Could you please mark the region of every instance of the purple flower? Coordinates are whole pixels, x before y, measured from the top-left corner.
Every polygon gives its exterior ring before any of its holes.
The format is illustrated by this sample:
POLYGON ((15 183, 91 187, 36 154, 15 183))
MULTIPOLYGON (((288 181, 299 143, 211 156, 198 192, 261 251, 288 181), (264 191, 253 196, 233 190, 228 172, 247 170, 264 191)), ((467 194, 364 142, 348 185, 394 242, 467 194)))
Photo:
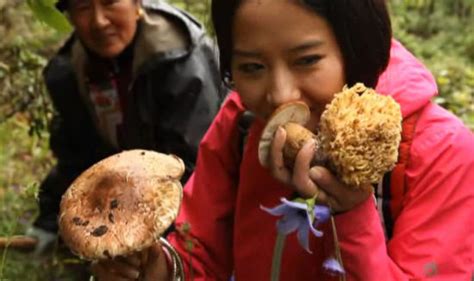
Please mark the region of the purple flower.
POLYGON ((340 275, 345 273, 345 272, 340 263, 333 257, 326 259, 323 263, 323 269, 331 275, 334 276, 340 275))
POLYGON ((287 235, 297 230, 297 237, 300 244, 307 252, 312 253, 309 248, 309 230, 317 237, 320 237, 324 234, 316 228, 318 224, 327 220, 330 216, 330 210, 327 206, 316 205, 307 200, 297 199, 294 201, 289 201, 285 198, 281 198, 281 204, 273 208, 268 208, 261 206, 261 209, 274 216, 282 216, 284 217, 277 221, 277 229, 280 234, 287 235))

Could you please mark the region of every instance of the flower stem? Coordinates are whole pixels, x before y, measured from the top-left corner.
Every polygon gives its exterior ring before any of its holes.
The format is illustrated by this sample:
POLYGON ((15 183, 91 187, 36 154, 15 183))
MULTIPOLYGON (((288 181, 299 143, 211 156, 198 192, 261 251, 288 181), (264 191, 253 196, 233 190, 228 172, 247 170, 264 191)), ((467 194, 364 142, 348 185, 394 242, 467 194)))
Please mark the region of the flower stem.
MULTIPOLYGON (((337 232, 334 216, 331 215, 331 223, 334 241, 334 245, 336 260, 338 261, 342 268, 344 268, 344 267, 341 254, 337 232)), ((345 274, 342 274, 339 278, 340 281, 346 281, 346 279, 345 274)))
POLYGON ((276 238, 273 257, 272 261, 271 280, 272 281, 278 281, 280 276, 281 263, 282 255, 284 247, 286 236, 285 234, 278 233, 276 238))

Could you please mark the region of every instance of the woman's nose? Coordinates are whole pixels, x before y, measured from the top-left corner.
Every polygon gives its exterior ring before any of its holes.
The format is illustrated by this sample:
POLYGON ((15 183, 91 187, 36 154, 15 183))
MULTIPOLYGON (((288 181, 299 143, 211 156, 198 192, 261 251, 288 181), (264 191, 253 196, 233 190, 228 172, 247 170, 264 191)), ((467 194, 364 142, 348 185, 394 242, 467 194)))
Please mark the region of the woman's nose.
POLYGON ((94 11, 92 17, 92 21, 95 27, 97 28, 101 28, 107 26, 109 23, 109 21, 103 9, 99 4, 98 6, 94 7, 94 11))
POLYGON ((282 104, 292 101, 297 100, 301 98, 301 94, 295 81, 289 71, 281 70, 277 70, 272 73, 271 77, 268 81, 266 96, 267 96, 267 100, 271 106, 276 108, 282 104))

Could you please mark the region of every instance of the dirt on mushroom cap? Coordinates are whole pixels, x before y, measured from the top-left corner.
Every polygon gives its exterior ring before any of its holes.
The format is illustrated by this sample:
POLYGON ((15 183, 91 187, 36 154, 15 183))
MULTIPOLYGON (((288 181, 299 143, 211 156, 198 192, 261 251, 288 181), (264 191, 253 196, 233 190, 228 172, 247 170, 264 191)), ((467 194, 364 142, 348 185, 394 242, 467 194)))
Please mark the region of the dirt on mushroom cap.
POLYGON ((92 166, 77 178, 62 197, 59 221, 60 233, 64 241, 72 251, 82 258, 92 260, 109 258, 141 250, 153 244, 174 220, 178 212, 182 196, 182 188, 179 180, 184 171, 184 164, 178 157, 145 150, 130 150, 109 157, 92 166))

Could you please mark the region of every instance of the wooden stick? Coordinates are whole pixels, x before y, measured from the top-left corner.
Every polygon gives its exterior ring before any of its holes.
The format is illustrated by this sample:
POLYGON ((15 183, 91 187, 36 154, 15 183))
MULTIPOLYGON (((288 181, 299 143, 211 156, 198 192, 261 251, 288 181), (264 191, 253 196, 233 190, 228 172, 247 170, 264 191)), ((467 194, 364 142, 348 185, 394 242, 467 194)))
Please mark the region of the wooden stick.
POLYGON ((21 236, 0 237, 0 249, 7 248, 22 249, 26 249, 31 250, 35 248, 38 242, 37 239, 29 236, 23 236, 19 235, 21 236))

